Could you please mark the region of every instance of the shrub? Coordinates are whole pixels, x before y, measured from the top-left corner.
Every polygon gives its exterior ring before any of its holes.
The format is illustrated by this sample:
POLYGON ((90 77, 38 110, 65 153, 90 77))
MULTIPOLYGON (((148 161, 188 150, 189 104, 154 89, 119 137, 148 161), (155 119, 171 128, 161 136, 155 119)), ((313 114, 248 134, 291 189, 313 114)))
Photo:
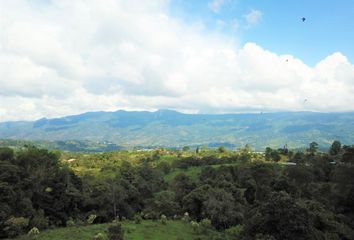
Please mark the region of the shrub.
POLYGON ((117 224, 119 223, 119 218, 112 220, 112 222, 110 223, 117 224))
POLYGON ((211 222, 209 219, 206 218, 202 220, 201 223, 200 223, 202 227, 210 229, 211 227, 212 229, 211 222))
POLYGON ((142 220, 141 214, 136 214, 134 217, 134 223, 136 224, 140 224, 142 220))
POLYGON ((14 237, 24 233, 25 229, 28 227, 29 223, 29 219, 22 217, 12 217, 5 221, 5 227, 3 230, 6 234, 6 235, 10 237, 14 237))
POLYGON ((109 226, 108 231, 108 240, 123 240, 124 238, 124 232, 122 228, 121 224, 117 224, 109 226))
POLYGON ((207 219, 203 219, 200 223, 200 229, 201 233, 206 234, 213 228, 211 222, 211 220, 207 219))
POLYGON ((164 173, 164 174, 168 174, 171 170, 171 165, 169 163, 165 162, 162 162, 156 167, 164 173))
POLYGON ((87 222, 89 224, 93 224, 95 220, 97 217, 98 216, 94 214, 90 214, 88 217, 87 222))
POLYGON ((200 227, 199 223, 195 222, 196 221, 191 221, 191 225, 193 230, 194 231, 199 233, 199 225, 200 227))
POLYGON ((260 233, 255 236, 256 238, 256 240, 275 240, 275 238, 273 236, 265 234, 265 235, 260 233))
POLYGON ((230 239, 240 239, 241 237, 242 232, 243 230, 243 226, 241 225, 238 225, 234 226, 225 230, 226 234, 232 238, 230 239))
POLYGON ((78 218, 76 220, 75 218, 74 224, 75 222, 75 226, 84 226, 85 225, 85 221, 81 220, 83 219, 78 218))
POLYGON ((104 240, 105 238, 103 234, 101 233, 97 233, 93 238, 93 240, 104 240))
POLYGON ((189 213, 187 212, 185 212, 183 217, 182 220, 187 222, 190 221, 189 213))
POLYGON ((49 225, 49 221, 48 218, 44 216, 44 212, 43 210, 39 210, 33 217, 30 221, 29 226, 31 227, 35 227, 41 230, 47 229, 49 225))
POLYGON ((37 227, 33 227, 28 233, 27 235, 28 235, 30 239, 37 239, 37 237, 39 234, 40 233, 38 228, 37 227))
POLYGON ((167 223, 167 217, 163 214, 162 213, 160 220, 162 224, 166 225, 167 223))
POLYGON ((66 226, 68 227, 72 227, 76 225, 75 224, 74 220, 70 217, 66 222, 66 226))

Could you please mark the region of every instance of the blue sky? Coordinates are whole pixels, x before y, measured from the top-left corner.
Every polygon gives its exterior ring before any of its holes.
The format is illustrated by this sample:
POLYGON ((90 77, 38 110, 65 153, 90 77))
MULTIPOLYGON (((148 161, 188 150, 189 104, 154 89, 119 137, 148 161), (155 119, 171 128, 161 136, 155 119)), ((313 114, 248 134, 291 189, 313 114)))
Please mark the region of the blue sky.
POLYGON ((209 31, 222 31, 227 34, 232 35, 236 35, 241 44, 248 42, 254 42, 271 51, 280 54, 291 54, 301 59, 309 65, 313 65, 334 52, 341 52, 345 55, 353 62, 354 58, 354 0, 342 0, 338 1, 330 0, 302 0, 290 1, 268 0, 228 0, 220 1, 220 6, 218 11, 213 11, 210 7, 210 1, 202 0, 172 0, 170 7, 171 14, 176 17, 180 18, 187 22, 192 22, 199 21, 203 22, 209 31), (262 17, 256 26, 249 28, 245 28, 245 23, 244 16, 252 10, 258 10, 262 13, 262 17), (227 26, 220 28, 217 24, 220 20, 230 24, 234 20, 238 21, 240 25, 237 32, 233 31, 232 26, 227 26), (300 20, 303 16, 307 19, 304 23, 300 20))
POLYGON ((354 0, 331 1, 327 0, 299 0, 295 1, 263 0, 74 0, 0 0, 0 121, 57 117, 91 111, 144 110, 170 109, 190 113, 225 113, 279 111, 310 111, 325 112, 354 111, 354 0), (302 17, 306 18, 305 22, 300 21, 302 17))

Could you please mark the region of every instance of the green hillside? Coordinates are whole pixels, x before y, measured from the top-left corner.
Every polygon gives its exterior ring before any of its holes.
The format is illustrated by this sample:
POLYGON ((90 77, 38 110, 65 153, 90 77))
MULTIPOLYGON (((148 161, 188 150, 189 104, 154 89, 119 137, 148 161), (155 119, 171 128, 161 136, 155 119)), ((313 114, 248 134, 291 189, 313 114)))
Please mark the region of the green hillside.
MULTIPOLYGON (((216 147, 221 145, 232 148, 243 146, 248 143, 257 149, 263 149, 267 146, 274 147, 282 147, 285 143, 291 148, 306 147, 310 141, 316 140, 322 147, 326 147, 334 140, 339 140, 345 144, 354 143, 354 136, 350 133, 354 132, 354 113, 324 113, 302 112, 272 113, 237 114, 212 115, 202 114, 187 114, 166 110, 161 110, 154 112, 129 112, 125 111, 109 112, 94 112, 54 119, 41 119, 36 121, 10 122, 0 123, 0 139, 16 139, 54 141, 59 141, 57 145, 64 144, 60 141, 76 140, 85 141, 83 145, 93 143, 103 146, 103 151, 111 149, 116 150, 122 147, 137 147, 160 146, 169 147, 196 146, 202 145, 216 147)), ((80 150, 80 148, 91 148, 86 146, 78 146, 74 151, 80 150)))

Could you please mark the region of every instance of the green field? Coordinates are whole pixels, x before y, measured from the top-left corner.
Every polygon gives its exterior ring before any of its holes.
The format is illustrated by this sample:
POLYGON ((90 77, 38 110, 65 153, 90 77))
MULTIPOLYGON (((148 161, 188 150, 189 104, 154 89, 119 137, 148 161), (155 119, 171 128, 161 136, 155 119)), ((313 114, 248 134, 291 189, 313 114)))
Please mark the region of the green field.
MULTIPOLYGON (((157 221, 144 221, 140 224, 136 224, 128 221, 123 223, 125 240, 165 240, 169 239, 174 240, 184 240, 195 239, 198 235, 192 230, 191 224, 181 221, 168 221, 166 225, 164 225, 157 221)), ((51 230, 47 230, 40 233, 37 239, 40 240, 86 240, 93 239, 93 236, 98 233, 102 233, 106 236, 106 231, 109 225, 110 224, 99 224, 87 226, 60 228, 51 230)), ((22 236, 15 239, 22 240, 28 240, 27 236, 22 236)))
POLYGON ((186 170, 182 169, 177 169, 164 176, 165 181, 169 182, 177 176, 178 174, 183 173, 190 177, 194 180, 197 180, 199 174, 202 170, 203 166, 200 166, 196 167, 190 167, 187 169, 186 170))

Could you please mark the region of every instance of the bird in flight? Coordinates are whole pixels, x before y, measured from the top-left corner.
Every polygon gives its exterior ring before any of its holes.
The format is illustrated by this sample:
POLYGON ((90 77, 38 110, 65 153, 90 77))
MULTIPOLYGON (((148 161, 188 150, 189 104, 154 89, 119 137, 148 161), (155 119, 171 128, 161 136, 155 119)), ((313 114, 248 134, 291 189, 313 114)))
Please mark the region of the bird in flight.
POLYGON ((305 19, 307 18, 303 17, 301 18, 302 22, 305 22, 307 20, 305 19))

